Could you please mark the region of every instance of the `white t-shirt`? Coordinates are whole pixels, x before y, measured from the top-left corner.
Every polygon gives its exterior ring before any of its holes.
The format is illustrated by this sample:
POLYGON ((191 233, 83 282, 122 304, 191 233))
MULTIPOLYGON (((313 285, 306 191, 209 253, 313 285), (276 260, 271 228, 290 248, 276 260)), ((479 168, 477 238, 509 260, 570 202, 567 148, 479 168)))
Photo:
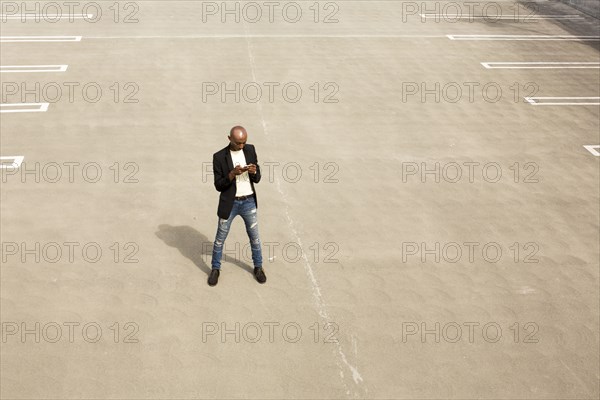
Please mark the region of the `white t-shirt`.
MULTIPOLYGON (((236 197, 249 195, 253 194, 248 171, 246 171, 239 175, 236 176, 236 197)), ((230 151, 234 167, 238 165, 242 166, 242 167, 246 165, 246 162, 243 150, 234 151, 230 151)))

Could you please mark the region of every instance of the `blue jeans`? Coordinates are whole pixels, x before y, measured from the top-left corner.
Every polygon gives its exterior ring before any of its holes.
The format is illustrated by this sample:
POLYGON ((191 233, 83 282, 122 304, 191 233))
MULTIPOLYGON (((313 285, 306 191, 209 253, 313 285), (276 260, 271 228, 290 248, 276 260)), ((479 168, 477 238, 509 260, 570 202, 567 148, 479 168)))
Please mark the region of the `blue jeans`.
POLYGON ((234 204, 228 219, 223 219, 219 217, 217 233, 213 245, 212 259, 211 264, 213 269, 220 269, 223 249, 224 244, 229 232, 232 221, 237 215, 241 215, 245 223, 247 233, 249 237, 254 267, 262 267, 262 260, 261 243, 259 238, 257 216, 257 210, 254 197, 250 197, 243 200, 234 200, 234 204))

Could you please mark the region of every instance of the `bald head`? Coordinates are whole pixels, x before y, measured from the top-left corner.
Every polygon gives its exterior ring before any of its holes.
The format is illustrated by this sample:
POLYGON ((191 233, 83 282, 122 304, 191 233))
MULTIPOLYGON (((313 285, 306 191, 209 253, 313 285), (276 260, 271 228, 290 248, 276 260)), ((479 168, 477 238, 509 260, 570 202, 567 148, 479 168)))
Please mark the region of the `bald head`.
POLYGON ((240 126, 235 126, 231 128, 230 132, 230 136, 235 134, 236 138, 247 137, 247 133, 244 127, 240 126))
POLYGON ((230 133, 228 137, 230 141, 230 150, 237 151, 242 150, 247 140, 247 133, 244 127, 240 126, 234 126, 230 131, 230 133))

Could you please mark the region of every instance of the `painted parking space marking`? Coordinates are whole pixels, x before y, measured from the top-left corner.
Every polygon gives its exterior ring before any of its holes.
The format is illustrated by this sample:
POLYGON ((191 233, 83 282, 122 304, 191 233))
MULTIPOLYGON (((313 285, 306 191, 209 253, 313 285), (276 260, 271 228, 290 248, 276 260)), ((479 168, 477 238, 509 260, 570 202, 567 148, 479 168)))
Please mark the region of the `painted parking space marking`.
POLYGON ((44 112, 48 111, 49 103, 14 103, 0 104, 0 113, 14 113, 35 112, 44 112))
POLYGON ((46 72, 64 72, 68 69, 68 65, 14 65, 10 66, 0 66, 0 73, 23 73, 46 72))
POLYGON ((524 97, 527 103, 531 105, 540 106, 570 106, 593 105, 600 105, 600 97, 524 97))
POLYGON ((600 145, 584 145, 583 147, 587 149, 591 154, 595 156, 600 157, 600 145))
POLYGON ((132 40, 135 39, 163 39, 167 40, 180 39, 246 39, 251 38, 264 39, 273 38, 275 39, 286 38, 371 38, 375 39, 382 38, 445 38, 447 35, 422 35, 400 34, 196 34, 192 35, 176 35, 170 36, 166 35, 136 36, 86 36, 86 40, 93 39, 103 40, 120 39, 132 40))
POLYGON ((504 41, 508 40, 517 41, 531 41, 535 40, 546 41, 600 41, 600 36, 555 35, 499 35, 477 34, 448 34, 445 36, 451 40, 469 40, 504 41))
POLYGON ((596 69, 600 68, 600 62, 481 62, 481 65, 487 69, 569 69, 571 68, 596 69))
POLYGON ((0 159, 0 169, 6 169, 11 168, 18 169, 22 163, 24 159, 24 156, 1 156, 0 159))
POLYGON ((9 14, 0 14, 0 20, 4 22, 8 20, 21 20, 34 19, 37 21, 46 20, 44 21, 53 22, 62 19, 67 19, 71 20, 76 19, 87 19, 91 20, 94 19, 94 14, 42 14, 28 14, 17 15, 9 14))
POLYGON ((0 43, 19 42, 78 42, 82 40, 82 36, 0 36, 0 43))
POLYGON ((450 20, 450 21, 460 19, 483 19, 491 21, 500 20, 513 20, 516 22, 523 22, 529 20, 545 20, 576 19, 584 19, 584 17, 576 14, 556 15, 499 15, 481 16, 466 14, 421 13, 420 16, 425 19, 450 20))

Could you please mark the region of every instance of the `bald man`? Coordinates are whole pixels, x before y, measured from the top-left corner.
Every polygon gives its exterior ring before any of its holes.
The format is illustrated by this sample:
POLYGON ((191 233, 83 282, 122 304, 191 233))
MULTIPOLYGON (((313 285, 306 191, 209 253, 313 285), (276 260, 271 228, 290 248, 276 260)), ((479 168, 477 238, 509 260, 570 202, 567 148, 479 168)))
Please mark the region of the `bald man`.
POLYGON ((212 269, 208 279, 208 285, 215 286, 218 282, 220 272, 223 247, 233 219, 238 215, 243 218, 250 241, 255 278, 261 284, 267 282, 262 266, 262 260, 261 243, 259 238, 257 214, 257 198, 254 185, 260 181, 261 175, 254 146, 246 143, 248 135, 245 129, 241 126, 234 126, 230 131, 228 138, 230 144, 213 155, 214 186, 220 194, 217 214, 219 218, 217 232, 213 246, 212 259, 211 263, 212 269))

